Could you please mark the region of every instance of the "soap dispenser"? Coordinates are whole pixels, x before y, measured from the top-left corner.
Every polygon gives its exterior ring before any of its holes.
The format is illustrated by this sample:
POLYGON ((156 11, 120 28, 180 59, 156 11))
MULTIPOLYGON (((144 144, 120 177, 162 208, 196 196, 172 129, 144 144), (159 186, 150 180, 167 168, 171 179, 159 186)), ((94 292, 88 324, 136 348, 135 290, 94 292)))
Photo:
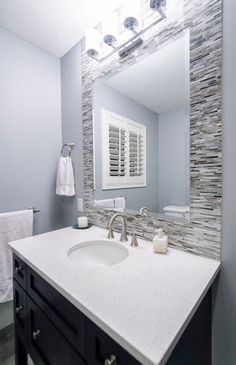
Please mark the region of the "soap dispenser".
POLYGON ((158 229, 154 231, 153 244, 153 252, 156 253, 166 253, 168 249, 168 239, 167 235, 165 235, 162 229, 158 229))

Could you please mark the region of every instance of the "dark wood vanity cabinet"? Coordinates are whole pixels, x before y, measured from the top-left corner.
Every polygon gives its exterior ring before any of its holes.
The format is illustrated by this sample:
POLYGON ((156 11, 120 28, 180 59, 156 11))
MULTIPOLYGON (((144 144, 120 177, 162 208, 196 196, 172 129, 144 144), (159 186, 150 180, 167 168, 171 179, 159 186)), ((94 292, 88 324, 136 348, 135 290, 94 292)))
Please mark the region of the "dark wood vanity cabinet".
MULTIPOLYGON (((19 258, 13 255, 14 267, 14 307, 15 329, 16 359, 16 365, 27 365, 27 353, 31 357, 35 365, 142 365, 91 321, 38 274, 36 273, 19 258)), ((175 348, 166 365, 211 365, 211 289, 203 301, 175 348)))
POLYGON ((27 365, 27 354, 29 354, 35 365, 129 365, 141 365, 120 346, 93 323, 49 284, 29 267, 20 259, 15 255, 13 256, 14 270, 14 303, 16 350, 16 365, 27 365))

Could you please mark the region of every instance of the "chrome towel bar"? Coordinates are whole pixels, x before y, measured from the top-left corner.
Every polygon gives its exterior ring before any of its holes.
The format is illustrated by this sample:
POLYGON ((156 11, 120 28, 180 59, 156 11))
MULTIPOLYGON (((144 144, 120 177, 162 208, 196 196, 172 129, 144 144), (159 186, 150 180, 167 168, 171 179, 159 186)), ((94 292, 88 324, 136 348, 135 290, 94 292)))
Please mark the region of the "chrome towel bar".
POLYGON ((33 210, 33 214, 41 212, 40 211, 40 210, 33 207, 31 207, 27 208, 33 210))

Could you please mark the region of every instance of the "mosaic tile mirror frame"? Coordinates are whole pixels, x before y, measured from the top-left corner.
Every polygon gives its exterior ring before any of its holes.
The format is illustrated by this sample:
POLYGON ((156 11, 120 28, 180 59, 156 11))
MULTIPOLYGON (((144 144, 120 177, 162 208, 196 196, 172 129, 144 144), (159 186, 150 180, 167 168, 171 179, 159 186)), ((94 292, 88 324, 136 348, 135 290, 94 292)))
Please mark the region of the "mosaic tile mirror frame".
MULTIPOLYGON (((108 211, 95 209, 94 204, 93 107, 93 84, 99 78, 103 78, 115 74, 124 68, 157 50, 162 43, 172 39, 185 29, 189 28, 190 36, 190 222, 177 222, 145 217, 136 217, 127 213, 128 233, 135 231, 146 239, 152 240, 154 228, 161 227, 165 230, 169 237, 170 246, 215 259, 220 259, 221 241, 221 211, 222 189, 222 107, 221 84, 222 42, 222 0, 167 0, 167 6, 178 8, 180 12, 170 12, 165 20, 145 34, 143 45, 132 54, 121 60, 117 54, 100 63, 88 57, 85 50, 85 38, 82 42, 82 92, 84 173, 84 209, 92 223, 102 227, 106 227, 109 219, 113 213, 108 211)), ((144 21, 149 21, 153 15, 149 7, 149 1, 141 0, 140 4, 144 21)))

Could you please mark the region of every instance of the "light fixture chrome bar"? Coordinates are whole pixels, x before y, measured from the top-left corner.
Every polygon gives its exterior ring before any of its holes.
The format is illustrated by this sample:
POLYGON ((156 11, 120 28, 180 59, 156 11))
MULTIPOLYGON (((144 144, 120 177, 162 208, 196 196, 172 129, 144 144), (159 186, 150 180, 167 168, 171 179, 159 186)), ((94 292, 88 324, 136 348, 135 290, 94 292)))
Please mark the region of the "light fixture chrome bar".
MULTIPOLYGON (((133 43, 139 38, 147 31, 159 23, 163 20, 166 19, 166 16, 162 9, 160 8, 158 11, 161 17, 148 26, 135 34, 135 35, 125 42, 111 51, 110 53, 100 59, 97 58, 92 56, 92 58, 101 63, 111 56, 117 52, 121 51, 120 54, 123 54, 122 50, 127 50, 127 48, 132 48, 132 43, 133 43)), ((134 51, 137 47, 134 46, 134 51)), ((139 45, 140 47, 141 43, 141 41, 139 45)), ((131 52, 127 53, 128 54, 131 52)))
POLYGON ((128 45, 122 49, 119 53, 120 58, 123 58, 127 56, 131 53, 133 52, 139 47, 143 44, 143 40, 140 36, 139 38, 135 39, 136 40, 130 43, 132 44, 128 45))

